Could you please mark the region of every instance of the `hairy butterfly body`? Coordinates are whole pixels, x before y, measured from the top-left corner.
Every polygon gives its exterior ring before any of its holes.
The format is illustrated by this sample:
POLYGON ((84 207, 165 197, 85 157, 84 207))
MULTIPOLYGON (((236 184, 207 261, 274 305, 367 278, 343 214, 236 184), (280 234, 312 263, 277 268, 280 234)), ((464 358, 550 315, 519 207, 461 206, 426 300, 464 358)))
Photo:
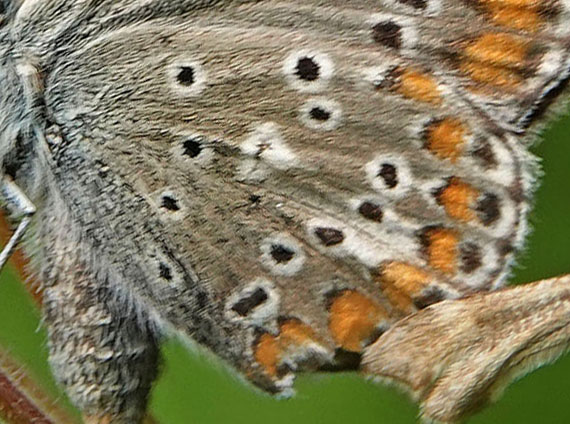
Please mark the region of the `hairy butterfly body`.
MULTIPOLYGON (((303 3, 272 1, 7 1, 0 34, 2 92, 0 146, 5 192, 26 194, 37 209, 26 244, 43 284, 45 320, 50 334, 50 360, 55 374, 91 422, 139 422, 156 369, 158 340, 172 330, 204 345, 268 392, 289 394, 296 371, 360 367, 361 356, 396 322, 433 304, 501 287, 527 231, 526 218, 537 168, 527 149, 533 130, 553 100, 563 92, 570 70, 570 7, 566 1, 451 0, 370 2, 357 0, 303 3)), ((378 374, 379 361, 367 372, 378 374)))

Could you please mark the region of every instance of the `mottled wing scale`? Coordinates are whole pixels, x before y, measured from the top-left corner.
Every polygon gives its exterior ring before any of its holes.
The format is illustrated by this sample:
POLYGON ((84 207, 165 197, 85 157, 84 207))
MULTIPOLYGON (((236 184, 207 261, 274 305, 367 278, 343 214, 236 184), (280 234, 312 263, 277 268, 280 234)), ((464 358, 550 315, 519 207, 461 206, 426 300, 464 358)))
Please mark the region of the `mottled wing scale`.
POLYGON ((175 2, 99 2, 98 6, 74 5, 69 12, 90 37, 65 24, 50 34, 53 45, 67 53, 43 59, 48 69, 45 98, 54 128, 47 139, 54 158, 53 178, 82 242, 107 260, 85 259, 92 267, 105 274, 134 305, 164 325, 185 333, 230 361, 266 390, 288 391, 295 369, 355 366, 362 350, 398 319, 435 302, 501 286, 526 232, 526 214, 535 163, 520 143, 549 100, 568 78, 568 3, 521 0, 438 1, 404 0, 398 1, 256 2, 175 2), (146 21, 133 24, 132 12, 144 8, 146 21))

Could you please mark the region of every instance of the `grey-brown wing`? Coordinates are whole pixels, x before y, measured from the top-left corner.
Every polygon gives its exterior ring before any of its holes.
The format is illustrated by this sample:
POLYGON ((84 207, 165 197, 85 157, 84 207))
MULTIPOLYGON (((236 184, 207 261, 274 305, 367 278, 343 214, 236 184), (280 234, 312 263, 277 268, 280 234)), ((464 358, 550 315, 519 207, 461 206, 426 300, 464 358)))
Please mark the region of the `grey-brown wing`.
POLYGON ((118 292, 159 321, 189 334, 272 390, 289 388, 291 371, 300 366, 320 367, 335 360, 335 352, 360 352, 395 320, 434 302, 501 285, 525 233, 533 163, 521 142, 517 118, 532 110, 551 86, 561 86, 568 68, 568 48, 559 32, 569 20, 562 4, 547 13, 524 4, 512 11, 544 20, 542 26, 513 28, 487 12, 501 2, 480 2, 475 8, 460 2, 321 2, 312 4, 270 1, 217 3, 186 2, 166 3, 101 2, 100 7, 77 6, 77 29, 63 28, 54 42, 60 53, 46 59, 45 101, 50 118, 60 132, 50 135, 56 192, 75 226, 77 237, 98 255, 87 262, 114 280, 118 292), (514 120, 500 114, 518 109, 514 120))

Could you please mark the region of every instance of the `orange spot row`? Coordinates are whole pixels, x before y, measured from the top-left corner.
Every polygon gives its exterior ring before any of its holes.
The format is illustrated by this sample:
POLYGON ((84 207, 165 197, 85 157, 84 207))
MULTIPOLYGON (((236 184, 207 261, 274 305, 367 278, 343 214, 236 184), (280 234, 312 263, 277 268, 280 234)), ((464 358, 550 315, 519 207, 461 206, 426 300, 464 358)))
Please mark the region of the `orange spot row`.
POLYGON ((281 348, 277 337, 267 333, 263 333, 259 338, 255 347, 254 355, 256 362, 261 365, 266 373, 273 377, 277 376, 277 366, 280 356, 281 348))
POLYGON ((519 74, 510 69, 484 64, 477 62, 467 60, 460 63, 460 70, 467 75, 474 81, 480 83, 493 85, 500 88, 513 90, 519 86, 523 80, 519 74))
POLYGON ((482 35, 468 44, 464 51, 465 56, 474 61, 486 63, 501 66, 520 68, 524 66, 528 54, 529 46, 528 41, 510 34, 502 33, 487 33, 482 35))
POLYGON ((444 118, 444 119, 432 122, 425 128, 425 147, 441 159, 448 159, 454 163, 462 153, 467 133, 467 129, 463 123, 458 118, 444 118))
POLYGON ((289 319, 280 324, 280 333, 275 336, 271 334, 267 333, 262 334, 258 339, 254 348, 254 358, 262 367, 267 374, 273 377, 277 377, 279 364, 294 350, 301 348, 310 344, 319 343, 318 339, 313 329, 307 325, 296 319, 289 319))
POLYGON ((478 190, 456 177, 452 177, 447 186, 440 190, 437 195, 437 200, 444 208, 450 217, 464 222, 470 221, 476 218, 476 213, 472 210, 480 194, 478 190))
POLYGON ((527 40, 508 33, 485 33, 466 44, 463 53, 463 58, 459 66, 460 70, 476 82, 491 85, 505 89, 513 89, 520 85, 523 79, 519 71, 526 69, 529 57, 530 45, 527 40))
POLYGON ((395 91, 407 98, 431 104, 438 105, 442 103, 442 94, 435 79, 431 76, 413 69, 405 68, 400 70, 399 79, 395 87, 395 91))
POLYGON ((385 309, 367 297, 353 290, 345 290, 336 296, 332 301, 330 308, 329 329, 333 338, 337 345, 345 350, 353 352, 360 352, 368 343, 372 342, 372 337, 377 333, 379 324, 387 320, 388 314, 385 309))
POLYGON ((458 246, 459 240, 456 231, 444 228, 437 227, 431 228, 424 232, 423 236, 423 240, 429 265, 434 269, 447 274, 452 274, 456 272, 458 255, 458 246))
POLYGON ((391 262, 383 266, 378 277, 383 292, 387 297, 391 304, 401 311, 409 313, 413 312, 415 309, 413 305, 413 298, 419 294, 432 280, 431 276, 426 272, 421 269, 405 263, 399 262, 391 262))

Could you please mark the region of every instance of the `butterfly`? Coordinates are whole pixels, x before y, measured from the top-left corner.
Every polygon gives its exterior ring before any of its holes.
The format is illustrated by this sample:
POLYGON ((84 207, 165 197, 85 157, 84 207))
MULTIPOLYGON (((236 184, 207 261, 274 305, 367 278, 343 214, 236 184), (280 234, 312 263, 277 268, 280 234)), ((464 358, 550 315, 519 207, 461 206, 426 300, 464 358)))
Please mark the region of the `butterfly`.
POLYGON ((563 351, 564 316, 566 277, 511 290, 487 293, 503 286, 528 231, 528 214, 539 166, 527 149, 545 115, 563 95, 570 70, 569 5, 563 1, 411 1, 298 3, 272 2, 172 1, 6 2, 1 31, 3 96, 0 158, 3 168, 2 192, 8 209, 23 218, 3 255, 7 257, 23 233, 27 235, 25 246, 42 283, 44 320, 49 333, 50 361, 54 374, 89 422, 140 422, 157 369, 158 347, 164 335, 175 333, 210 350, 260 388, 282 396, 292 395, 294 376, 300 371, 357 369, 365 374, 403 382, 421 402, 425 418, 453 422, 470 413, 495 393, 499 383, 529 369, 529 357, 544 363, 563 351))

